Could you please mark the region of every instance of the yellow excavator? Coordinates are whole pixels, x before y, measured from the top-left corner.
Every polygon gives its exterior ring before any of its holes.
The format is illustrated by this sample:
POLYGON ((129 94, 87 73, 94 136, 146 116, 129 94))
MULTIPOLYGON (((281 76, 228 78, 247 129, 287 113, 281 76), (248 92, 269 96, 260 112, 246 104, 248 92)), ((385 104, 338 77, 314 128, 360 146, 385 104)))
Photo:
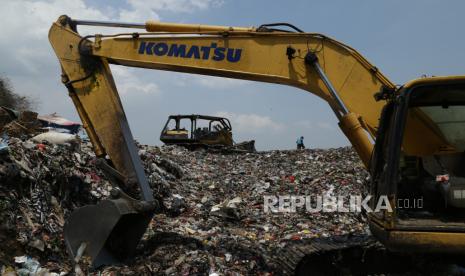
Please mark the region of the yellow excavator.
POLYGON ((307 33, 288 23, 265 24, 258 27, 233 27, 167 23, 151 21, 141 24, 75 20, 62 15, 50 28, 49 39, 62 67, 62 79, 85 127, 101 166, 113 182, 112 199, 78 209, 67 220, 64 231, 66 245, 72 257, 83 254, 90 256, 94 266, 122 262, 132 256, 154 213, 160 211, 160 203, 155 200, 146 178, 110 69, 109 64, 152 69, 191 73, 282 84, 296 87, 316 95, 328 103, 339 121, 339 125, 370 172, 371 179, 368 187, 374 205, 380 197, 386 197, 393 209, 370 212, 367 216, 372 236, 383 244, 389 251, 402 253, 465 254, 465 154, 465 76, 427 77, 414 80, 400 86, 395 85, 353 48, 321 34, 307 33), (82 37, 76 29, 81 25, 124 28, 143 31, 104 35, 99 34, 82 37), (134 191, 140 191, 139 197, 134 191))

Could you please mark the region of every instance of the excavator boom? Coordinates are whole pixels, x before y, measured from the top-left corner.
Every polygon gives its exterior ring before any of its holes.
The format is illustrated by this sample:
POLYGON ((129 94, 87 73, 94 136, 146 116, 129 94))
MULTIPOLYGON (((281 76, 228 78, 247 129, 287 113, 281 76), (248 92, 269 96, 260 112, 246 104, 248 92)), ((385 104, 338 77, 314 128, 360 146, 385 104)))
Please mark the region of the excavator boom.
POLYGON ((225 77, 281 84, 297 87, 316 95, 327 102, 339 120, 339 125, 367 166, 369 162, 378 126, 378 118, 385 103, 375 100, 374 94, 381 91, 394 93, 395 87, 379 70, 352 48, 324 35, 304 32, 289 24, 283 24, 297 31, 293 32, 276 29, 280 24, 263 25, 257 28, 250 28, 164 23, 150 21, 145 24, 132 24, 74 20, 62 15, 52 26, 49 33, 49 39, 58 58, 63 72, 62 79, 77 110, 104 169, 120 188, 115 194, 115 199, 104 202, 94 210, 79 210, 68 220, 64 235, 73 258, 82 244, 88 244, 89 254, 97 265, 123 260, 133 251, 157 206, 145 176, 111 72, 109 64, 225 77), (77 25, 90 25, 144 29, 148 32, 88 36, 83 37, 77 32, 77 25), (91 230, 76 231, 92 213, 96 214, 92 222, 98 224, 98 216, 111 216, 111 226, 87 226, 99 229, 103 227, 99 237, 90 239, 91 230), (129 243, 121 247, 120 233, 126 233, 125 239, 129 243), (137 185, 141 193, 139 200, 132 192, 137 185), (138 228, 128 232, 133 226, 138 228))

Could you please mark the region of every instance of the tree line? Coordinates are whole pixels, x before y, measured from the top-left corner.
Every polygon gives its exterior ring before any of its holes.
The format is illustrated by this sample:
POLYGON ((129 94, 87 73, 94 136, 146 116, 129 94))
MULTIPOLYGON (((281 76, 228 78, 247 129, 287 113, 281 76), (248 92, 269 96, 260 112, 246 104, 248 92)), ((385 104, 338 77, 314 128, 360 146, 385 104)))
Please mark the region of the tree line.
POLYGON ((29 98, 25 96, 22 96, 16 93, 13 88, 9 79, 3 76, 0 76, 0 106, 3 106, 20 111, 21 110, 31 110, 33 107, 33 101, 29 98))

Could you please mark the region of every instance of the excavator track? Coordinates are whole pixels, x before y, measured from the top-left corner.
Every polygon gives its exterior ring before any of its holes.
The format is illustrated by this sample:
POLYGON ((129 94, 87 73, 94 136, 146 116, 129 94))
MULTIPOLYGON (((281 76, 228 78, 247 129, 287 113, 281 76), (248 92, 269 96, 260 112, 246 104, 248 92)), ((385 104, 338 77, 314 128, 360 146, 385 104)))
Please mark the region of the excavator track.
POLYGON ((391 253, 388 251, 370 235, 364 235, 360 236, 343 236, 320 239, 300 240, 288 244, 283 248, 279 250, 275 258, 275 263, 280 275, 362 275, 384 273, 400 273, 410 269, 412 266, 412 262, 411 258, 391 253))

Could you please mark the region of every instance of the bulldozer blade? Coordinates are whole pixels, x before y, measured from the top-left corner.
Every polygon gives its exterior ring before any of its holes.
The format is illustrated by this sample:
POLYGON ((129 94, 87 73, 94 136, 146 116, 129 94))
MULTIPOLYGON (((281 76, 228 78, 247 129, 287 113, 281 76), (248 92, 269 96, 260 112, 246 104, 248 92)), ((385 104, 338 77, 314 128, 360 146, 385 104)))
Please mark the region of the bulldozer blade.
POLYGON ((75 261, 78 254, 78 250, 84 242, 86 245, 84 255, 90 256, 94 269, 103 265, 117 264, 123 262, 134 254, 137 246, 149 223, 153 215, 153 212, 138 212, 128 199, 121 198, 110 200, 104 200, 95 205, 90 205, 82 207, 73 212, 67 221, 64 227, 64 237, 67 248, 70 254, 75 261))

